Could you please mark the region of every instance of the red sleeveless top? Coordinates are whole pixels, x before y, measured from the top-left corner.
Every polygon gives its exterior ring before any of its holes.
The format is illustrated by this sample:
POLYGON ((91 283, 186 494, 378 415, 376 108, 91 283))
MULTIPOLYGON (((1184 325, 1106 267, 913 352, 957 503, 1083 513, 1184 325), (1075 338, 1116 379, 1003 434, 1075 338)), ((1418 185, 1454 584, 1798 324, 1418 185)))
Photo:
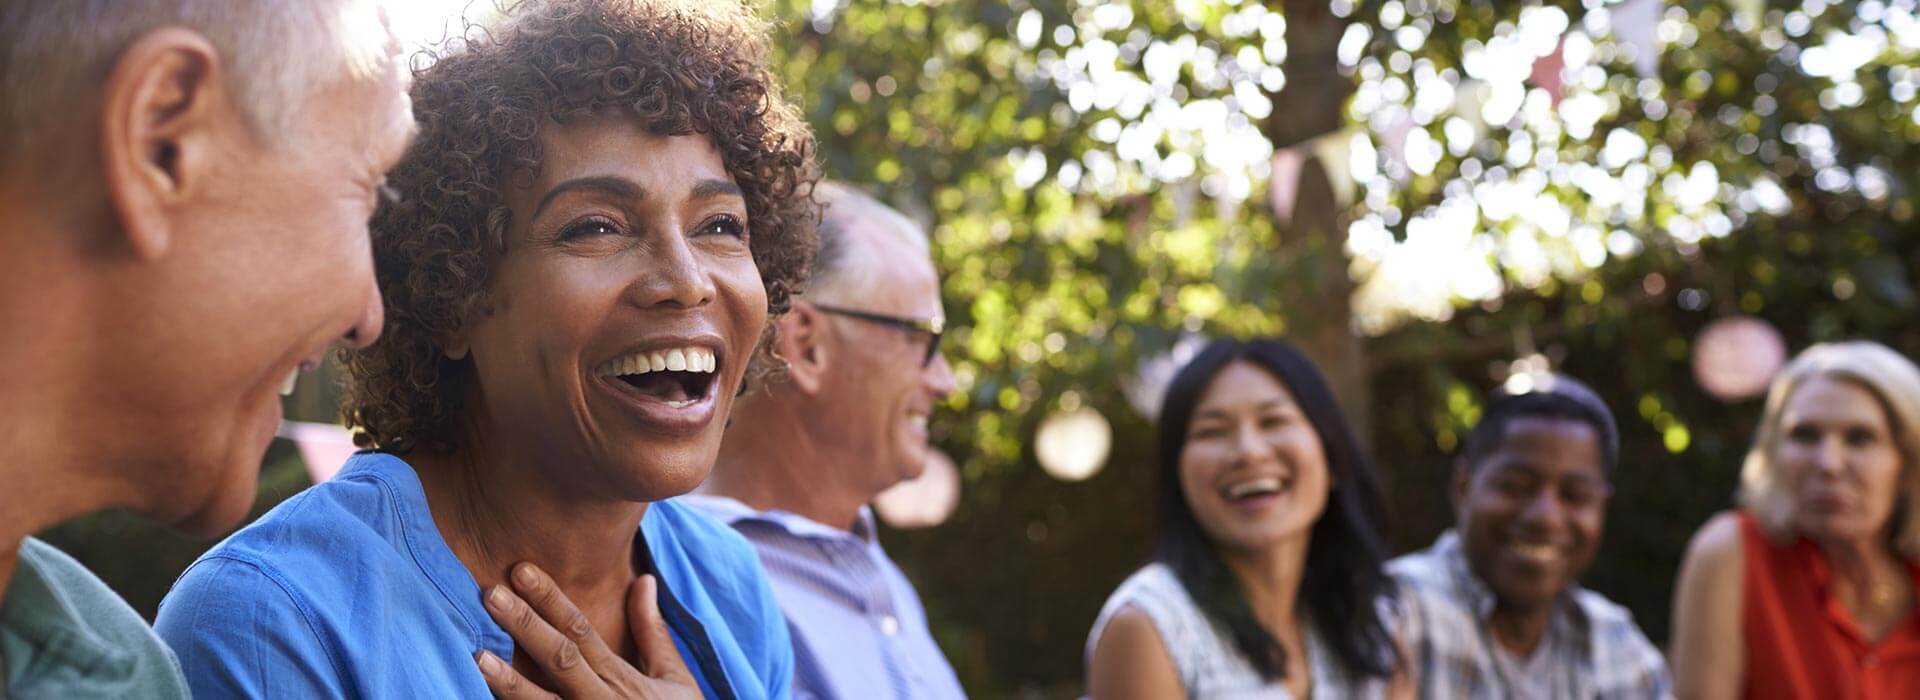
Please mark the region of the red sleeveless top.
MULTIPOLYGON (((1879 642, 1870 641, 1827 588, 1830 573, 1819 547, 1804 537, 1784 546, 1768 541, 1754 516, 1743 511, 1738 514, 1745 560, 1743 626, 1746 666, 1745 698, 1822 698, 1872 700, 1920 697, 1920 606, 1893 627, 1879 642)), ((1920 592, 1920 566, 1907 564, 1916 592, 1920 592)))

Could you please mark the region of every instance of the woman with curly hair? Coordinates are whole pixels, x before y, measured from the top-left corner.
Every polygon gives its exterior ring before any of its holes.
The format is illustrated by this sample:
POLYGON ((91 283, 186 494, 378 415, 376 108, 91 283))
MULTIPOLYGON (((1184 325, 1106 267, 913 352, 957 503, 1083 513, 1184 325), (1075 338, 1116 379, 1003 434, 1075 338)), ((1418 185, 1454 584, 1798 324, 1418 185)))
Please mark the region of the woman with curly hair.
POLYGON ((519 697, 702 694, 712 698, 786 696, 793 657, 783 620, 749 545, 731 530, 667 499, 693 489, 710 470, 732 405, 772 314, 783 313, 814 249, 813 137, 768 72, 762 26, 738 4, 675 0, 535 0, 516 5, 500 26, 477 29, 416 74, 413 96, 420 136, 389 180, 394 196, 373 222, 377 276, 388 304, 386 333, 375 345, 347 355, 346 417, 364 447, 333 480, 298 494, 212 550, 183 574, 163 605, 158 623, 198 697, 519 697))

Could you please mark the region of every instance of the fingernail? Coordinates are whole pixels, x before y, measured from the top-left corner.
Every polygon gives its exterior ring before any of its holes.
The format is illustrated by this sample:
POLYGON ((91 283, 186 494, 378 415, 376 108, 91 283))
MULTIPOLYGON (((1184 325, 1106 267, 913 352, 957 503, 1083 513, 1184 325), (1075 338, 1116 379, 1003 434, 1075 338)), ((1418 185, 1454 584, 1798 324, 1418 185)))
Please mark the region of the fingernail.
POLYGON ((504 587, 497 586, 492 587, 487 597, 487 601, 489 605, 497 609, 506 609, 510 604, 510 598, 508 593, 504 587))
POLYGON ((500 660, 489 652, 482 650, 477 656, 477 661, 480 666, 483 673, 490 676, 500 675, 501 669, 501 664, 500 660))
POLYGON ((513 574, 516 581, 523 587, 530 587, 535 585, 537 579, 532 569, 532 565, 522 564, 515 569, 513 574))

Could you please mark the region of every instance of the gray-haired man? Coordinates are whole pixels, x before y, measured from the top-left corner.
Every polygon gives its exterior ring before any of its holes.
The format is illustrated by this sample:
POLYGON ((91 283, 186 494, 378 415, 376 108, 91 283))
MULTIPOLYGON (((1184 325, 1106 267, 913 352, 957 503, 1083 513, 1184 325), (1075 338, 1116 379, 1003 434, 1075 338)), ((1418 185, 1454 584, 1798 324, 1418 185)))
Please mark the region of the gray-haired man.
POLYGON ((381 330, 380 298, 373 281, 367 226, 385 170, 401 156, 413 126, 398 47, 374 0, 10 0, 0 7, 0 276, 0 478, 13 496, 0 511, 0 656, 4 656, 4 695, 16 697, 184 697, 188 694, 172 656, 136 613, 79 564, 28 535, 73 516, 110 508, 126 509, 191 533, 213 535, 235 524, 252 504, 259 461, 280 420, 279 395, 333 343, 369 343, 381 330))
POLYGON ((788 364, 785 376, 740 399, 713 471, 702 495, 685 498, 740 531, 755 545, 788 622, 795 649, 795 698, 953 698, 963 694, 953 670, 932 638, 917 592, 879 545, 870 503, 881 490, 920 474, 929 460, 927 422, 935 404, 955 387, 953 375, 938 347, 944 321, 937 278, 921 227, 867 195, 841 185, 823 185, 825 205, 820 249, 807 290, 778 322, 775 350, 788 364))

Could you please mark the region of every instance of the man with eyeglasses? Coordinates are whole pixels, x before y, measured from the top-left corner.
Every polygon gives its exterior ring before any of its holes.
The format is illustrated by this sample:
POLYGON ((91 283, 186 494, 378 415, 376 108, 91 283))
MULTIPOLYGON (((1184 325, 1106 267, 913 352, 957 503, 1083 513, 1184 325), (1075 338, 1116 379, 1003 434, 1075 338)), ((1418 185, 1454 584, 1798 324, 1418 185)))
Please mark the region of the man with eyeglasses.
POLYGON ((786 366, 737 401, 714 470, 700 493, 682 499, 738 529, 755 545, 788 621, 795 650, 795 698, 955 698, 965 696, 952 669, 929 633, 922 605, 912 585, 880 547, 870 503, 883 490, 922 473, 929 460, 928 419, 936 403, 955 388, 952 372, 939 349, 945 320, 927 237, 918 225, 864 193, 834 182, 817 189, 826 208, 820 228, 820 246, 805 293, 795 298, 791 312, 777 319, 772 351, 786 366))
POLYGON ((1593 561, 1601 537, 1618 448, 1616 421, 1592 390, 1566 377, 1548 376, 1524 392, 1495 396, 1469 438, 1451 481, 1456 524, 1431 547, 1388 563, 1400 587, 1403 625, 1399 631, 1422 697, 1478 699, 1585 698, 1670 698, 1672 684, 1663 657, 1638 628, 1627 610, 1576 583, 1593 561))

